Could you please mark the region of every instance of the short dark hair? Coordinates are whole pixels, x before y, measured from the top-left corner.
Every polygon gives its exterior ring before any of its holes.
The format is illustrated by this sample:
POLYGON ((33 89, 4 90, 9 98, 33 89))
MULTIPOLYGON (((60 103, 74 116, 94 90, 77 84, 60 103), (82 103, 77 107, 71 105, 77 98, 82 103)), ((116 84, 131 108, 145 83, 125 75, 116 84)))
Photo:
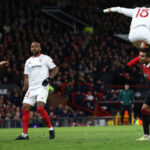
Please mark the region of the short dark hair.
POLYGON ((144 53, 145 53, 147 57, 150 57, 150 48, 146 48, 141 50, 140 51, 144 53))

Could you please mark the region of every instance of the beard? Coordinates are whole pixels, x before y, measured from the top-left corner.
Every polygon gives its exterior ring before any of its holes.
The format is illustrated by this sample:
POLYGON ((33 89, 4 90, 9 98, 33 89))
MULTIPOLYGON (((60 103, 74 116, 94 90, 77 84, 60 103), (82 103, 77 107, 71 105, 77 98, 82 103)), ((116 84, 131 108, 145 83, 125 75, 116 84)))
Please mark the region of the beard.
POLYGON ((34 52, 36 51, 32 51, 32 53, 35 57, 36 56, 40 53, 40 49, 39 51, 34 52))

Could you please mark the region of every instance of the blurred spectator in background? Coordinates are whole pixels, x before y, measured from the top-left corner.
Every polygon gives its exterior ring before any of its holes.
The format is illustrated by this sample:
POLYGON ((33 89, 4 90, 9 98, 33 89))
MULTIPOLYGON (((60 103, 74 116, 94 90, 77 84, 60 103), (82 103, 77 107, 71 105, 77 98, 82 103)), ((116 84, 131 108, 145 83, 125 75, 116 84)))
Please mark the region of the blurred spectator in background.
MULTIPOLYGON (((117 14, 109 16, 110 15, 93 14, 93 8, 97 8, 97 5, 104 8, 106 4, 96 0, 78 1, 72 1, 71 3, 67 0, 65 0, 61 3, 57 1, 47 1, 46 5, 59 6, 61 10, 62 10, 86 23, 91 25, 94 29, 94 33, 92 34, 82 31, 83 27, 77 26, 81 29, 77 34, 65 25, 52 19, 41 13, 41 8, 45 5, 45 1, 39 0, 41 1, 34 2, 34 6, 27 0, 23 1, 17 0, 14 1, 6 0, 0 2, 0 20, 1 18, 0 27, 0 58, 4 60, 9 60, 9 67, 6 69, 0 69, 0 84, 17 84, 19 90, 8 90, 8 94, 4 96, 4 100, 0 100, 0 113, 2 118, 6 118, 5 109, 6 105, 15 105, 21 107, 21 101, 24 96, 21 88, 23 84, 24 76, 23 70, 25 61, 30 55, 29 49, 30 45, 28 43, 37 39, 38 39, 43 48, 42 52, 55 58, 54 60, 60 68, 58 75, 52 83, 55 89, 55 91, 61 93, 61 96, 65 96, 70 104, 74 99, 76 104, 80 106, 85 106, 86 101, 88 101, 88 108, 91 109, 91 105, 93 105, 95 101, 113 101, 118 99, 118 92, 110 90, 106 90, 105 86, 110 85, 120 85, 129 82, 133 84, 144 84, 142 72, 138 70, 138 66, 135 66, 130 75, 123 70, 124 66, 127 62, 138 54, 137 50, 131 44, 119 39, 114 36, 115 33, 122 34, 127 33, 129 29, 130 21, 125 17, 117 14), (95 99, 90 102, 86 96, 89 91, 90 91, 95 99), (111 23, 109 22, 111 17, 111 23)), ((64 108, 63 106, 59 106, 56 110, 47 109, 51 116, 56 118, 61 116, 64 108)), ((34 119, 38 117, 35 112, 34 119)), ((141 4, 144 1, 140 0, 141 4)), ((126 5, 130 5, 132 2, 126 5)), ((138 4, 139 0, 136 1, 138 4)))
POLYGON ((56 109, 55 108, 55 113, 57 117, 62 117, 63 113, 63 105, 61 104, 60 103, 56 109))
POLYGON ((75 104, 81 106, 83 106, 84 98, 84 97, 80 91, 77 91, 77 94, 75 96, 75 104))
POLYGON ((119 96, 120 101, 121 105, 121 122, 123 125, 123 119, 125 110, 127 110, 129 114, 129 119, 131 124, 131 112, 133 112, 134 106, 134 98, 133 91, 129 89, 129 85, 127 84, 124 85, 124 90, 122 90, 119 96))

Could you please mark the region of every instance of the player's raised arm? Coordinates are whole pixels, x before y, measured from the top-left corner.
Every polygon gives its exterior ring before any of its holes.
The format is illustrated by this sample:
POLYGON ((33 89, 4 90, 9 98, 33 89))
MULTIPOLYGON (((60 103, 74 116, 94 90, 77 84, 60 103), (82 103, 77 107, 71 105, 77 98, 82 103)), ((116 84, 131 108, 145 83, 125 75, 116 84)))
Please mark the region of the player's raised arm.
POLYGON ((125 15, 129 17, 132 17, 133 15, 133 11, 134 9, 125 8, 121 7, 117 6, 119 7, 115 7, 104 9, 103 12, 106 13, 117 12, 125 15))
POLYGON ((136 64, 140 63, 140 59, 138 55, 137 57, 136 57, 126 64, 129 68, 130 67, 137 65, 136 64))

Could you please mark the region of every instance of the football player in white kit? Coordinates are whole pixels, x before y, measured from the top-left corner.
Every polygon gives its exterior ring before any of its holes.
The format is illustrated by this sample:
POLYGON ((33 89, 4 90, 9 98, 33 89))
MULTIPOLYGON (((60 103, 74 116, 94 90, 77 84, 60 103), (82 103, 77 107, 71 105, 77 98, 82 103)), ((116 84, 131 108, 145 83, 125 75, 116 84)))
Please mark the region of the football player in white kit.
POLYGON ((30 118, 30 112, 31 108, 35 105, 36 102, 37 106, 37 110, 41 115, 48 126, 49 130, 49 137, 50 139, 54 139, 55 137, 55 133, 50 121, 48 114, 44 108, 45 105, 47 100, 48 95, 48 91, 49 83, 56 75, 58 71, 58 69, 51 58, 48 56, 40 53, 41 49, 40 43, 36 42, 32 42, 31 47, 31 51, 33 55, 33 56, 26 60, 24 72, 25 76, 23 91, 27 91, 24 98, 23 103, 22 113, 22 117, 23 131, 21 135, 16 138, 16 140, 27 140, 29 139, 28 134, 28 129, 30 118), (50 76, 49 74, 49 70, 51 70, 50 76))
POLYGON ((120 7, 111 7, 113 8, 104 9, 103 12, 106 13, 117 12, 132 18, 131 24, 130 26, 129 39, 130 41, 135 47, 143 49, 144 48, 150 47, 150 8, 142 7, 137 7, 133 9, 131 9, 120 7))

